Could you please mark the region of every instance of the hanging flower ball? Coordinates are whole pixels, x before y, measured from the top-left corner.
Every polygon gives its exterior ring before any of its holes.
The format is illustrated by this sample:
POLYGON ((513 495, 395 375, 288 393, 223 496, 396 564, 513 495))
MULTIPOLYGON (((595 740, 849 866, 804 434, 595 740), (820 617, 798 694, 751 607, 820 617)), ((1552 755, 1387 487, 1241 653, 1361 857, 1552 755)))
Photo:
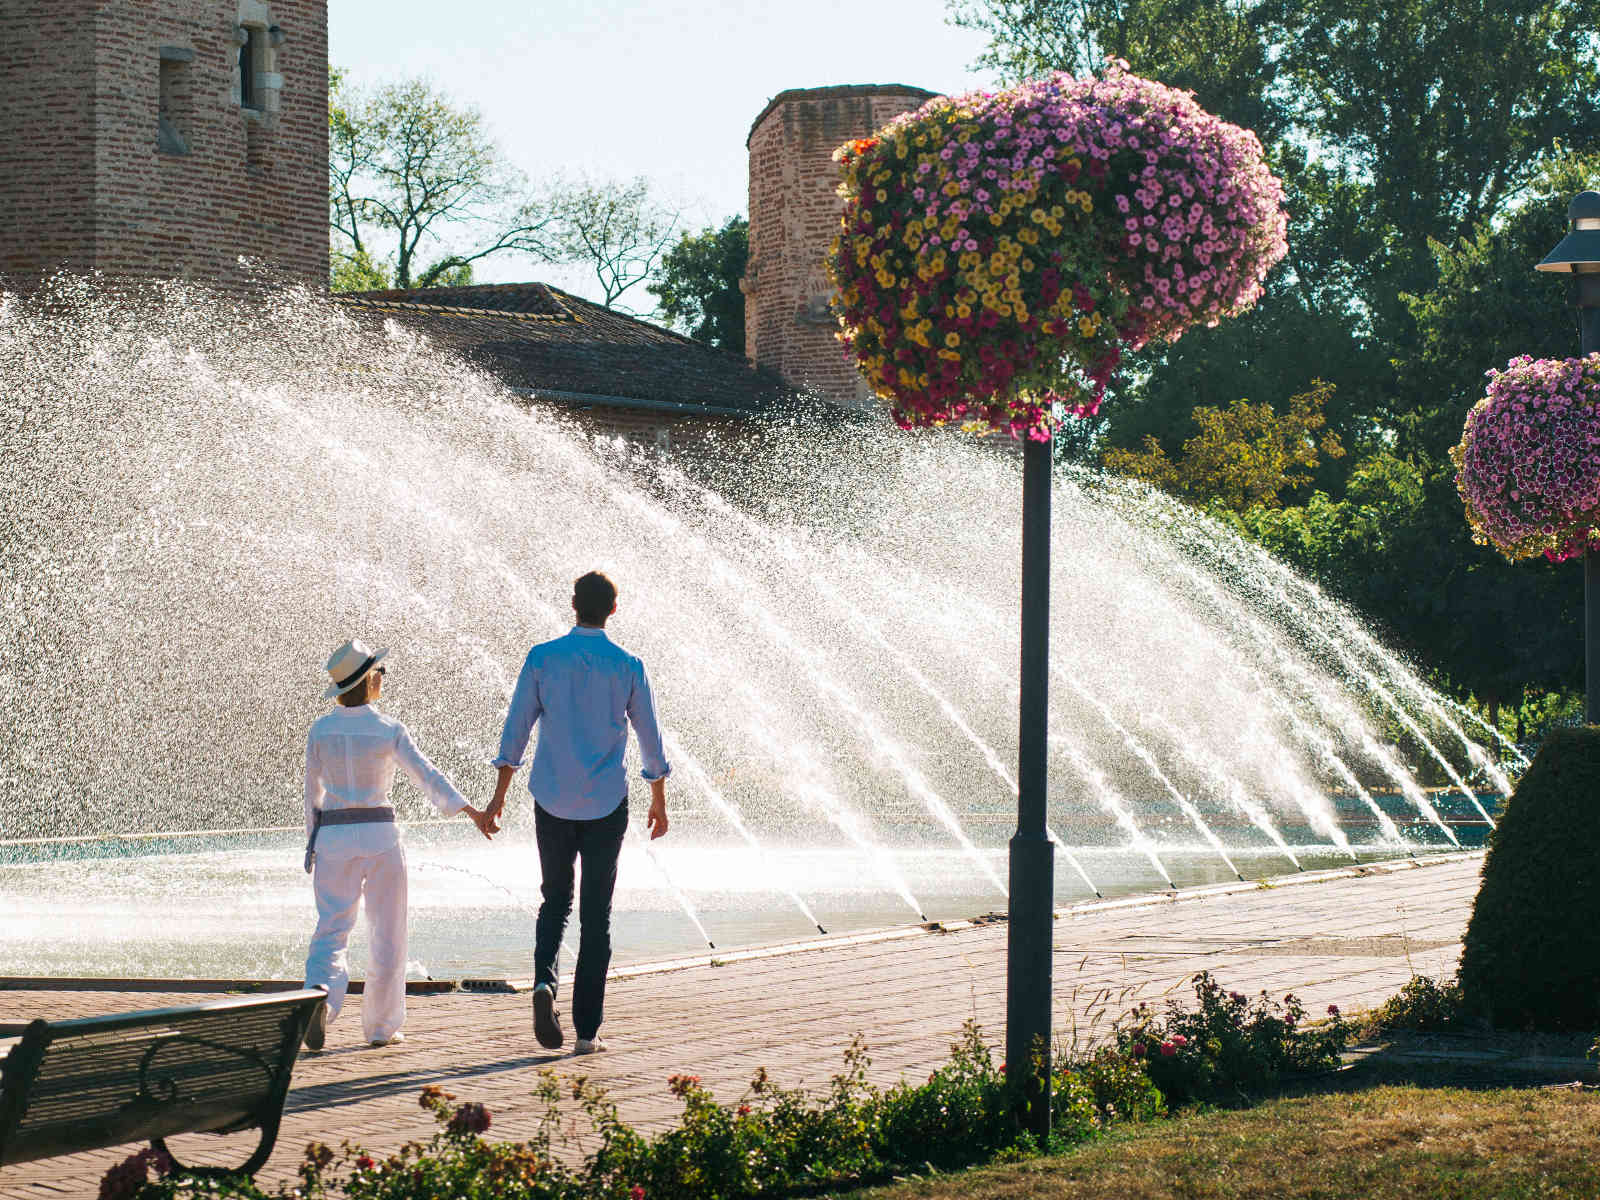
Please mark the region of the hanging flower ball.
POLYGON ((1490 370, 1487 393, 1468 414, 1461 441, 1451 452, 1457 484, 1476 543, 1494 545, 1511 561, 1542 554, 1553 562, 1581 555, 1590 544, 1600 548, 1600 352, 1583 358, 1535 360, 1525 355, 1511 360, 1503 371, 1490 370))
POLYGON ((1186 93, 1134 75, 1118 62, 1100 79, 1057 74, 1003 91, 938 98, 836 151, 846 209, 828 263, 847 351, 902 427, 956 423, 1042 439, 1049 437, 1059 411, 1093 414, 1124 352, 1245 311, 1260 296, 1265 275, 1286 253, 1282 184, 1268 170, 1256 135, 1207 113, 1186 93))

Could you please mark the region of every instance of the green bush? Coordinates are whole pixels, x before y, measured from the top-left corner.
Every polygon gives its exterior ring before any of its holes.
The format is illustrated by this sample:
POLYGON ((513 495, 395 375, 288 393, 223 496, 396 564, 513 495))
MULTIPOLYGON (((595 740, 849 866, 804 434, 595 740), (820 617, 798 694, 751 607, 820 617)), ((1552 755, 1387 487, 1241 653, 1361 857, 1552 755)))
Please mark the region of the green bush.
POLYGON ((1234 1101, 1253 1097, 1285 1075, 1336 1069, 1354 1030, 1334 1006, 1329 1006, 1327 1021, 1309 1025, 1302 1003, 1290 993, 1279 1003, 1263 993, 1253 1001, 1240 993, 1226 991, 1203 971, 1192 979, 1198 1007, 1191 1011, 1174 1002, 1160 1015, 1142 1003, 1117 1030, 1117 1043, 1128 1055, 1147 1061, 1149 1077, 1169 1104, 1175 1107, 1201 1100, 1234 1101))
POLYGON ((1519 783, 1490 842, 1478 894, 1464 941, 1459 980, 1464 1008, 1503 1029, 1560 1031, 1600 1029, 1600 828, 1595 805, 1600 795, 1600 727, 1552 730, 1519 783))
POLYGON ((1425 976, 1413 976, 1396 995, 1385 1001, 1371 1016, 1372 1026, 1386 1029, 1424 1031, 1445 1031, 1458 1028, 1463 1024, 1462 993, 1457 982, 1442 983, 1425 976))
MULTIPOLYGON (((541 1106, 535 1134, 519 1144, 484 1140, 493 1120, 482 1104, 462 1103, 435 1085, 424 1089, 420 1103, 434 1115, 439 1129, 427 1144, 414 1142, 387 1156, 372 1156, 356 1144, 308 1146, 295 1188, 277 1193, 274 1200, 433 1200, 440 1197, 486 1200, 729 1200, 812 1195, 913 1172, 952 1170, 994 1160, 1063 1151, 1115 1123, 1155 1119, 1166 1114, 1165 1087, 1177 1103, 1265 1079, 1284 1069, 1308 1069, 1336 1062, 1345 1026, 1337 1020, 1319 1032, 1301 1028, 1303 1013, 1291 997, 1282 1005, 1227 996, 1205 975, 1195 977, 1200 1013, 1173 1012, 1159 1021, 1141 1007, 1112 1044, 1086 1057, 1068 1057, 1051 1077, 1052 1123, 1048 1143, 1041 1147, 1016 1123, 1016 1095, 974 1023, 968 1022, 947 1061, 923 1081, 881 1088, 868 1081, 870 1061, 859 1037, 846 1053, 844 1067, 821 1096, 776 1086, 762 1069, 734 1104, 719 1104, 695 1075, 673 1075, 666 1084, 684 1105, 679 1123, 664 1133, 648 1138, 624 1123, 602 1089, 581 1077, 564 1083, 551 1071, 540 1072, 534 1093, 541 1106), (585 1117, 575 1122, 562 1106, 575 1102, 585 1117), (1190 1036, 1218 1049, 1189 1049, 1190 1036)), ((269 1200, 252 1181, 171 1175, 171 1160, 146 1150, 111 1169, 103 1183, 100 1200, 269 1200)))

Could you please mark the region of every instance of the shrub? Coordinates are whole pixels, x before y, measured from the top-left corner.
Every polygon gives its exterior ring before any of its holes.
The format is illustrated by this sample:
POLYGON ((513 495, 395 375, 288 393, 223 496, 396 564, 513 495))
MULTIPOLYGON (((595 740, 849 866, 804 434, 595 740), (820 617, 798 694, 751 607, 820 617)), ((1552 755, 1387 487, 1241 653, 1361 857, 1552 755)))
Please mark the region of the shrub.
POLYGON ((1600 728, 1553 729, 1521 779, 1491 840, 1482 871, 1482 880, 1466 933, 1458 977, 1464 1009, 1502 1029, 1585 1030, 1600 1028, 1600 869, 1600 839, 1594 817, 1595 796, 1600 795, 1600 728))
MULTIPOLYGON (((1167 1110, 1157 1072, 1180 1101, 1211 1093, 1235 1080, 1267 1078, 1274 1070, 1310 1069, 1336 1062, 1345 1027, 1337 1019, 1320 1033, 1302 1029, 1299 1005, 1226 998, 1207 976, 1198 976, 1201 1013, 1187 1014, 1174 1005, 1164 1022, 1139 1009, 1114 1044, 1066 1062, 1052 1076, 1052 1127, 1048 1145, 1040 1146, 1016 1125, 1014 1092, 974 1023, 968 1021, 948 1060, 922 1082, 877 1087, 868 1080, 870 1060, 859 1037, 846 1053, 844 1067, 821 1096, 779 1087, 760 1069, 737 1102, 721 1105, 694 1075, 674 1075, 667 1086, 684 1104, 677 1126, 652 1138, 628 1127, 602 1089, 582 1077, 563 1082, 551 1071, 540 1072, 534 1093, 541 1106, 534 1136, 517 1144, 485 1141, 492 1114, 433 1085, 423 1090, 420 1102, 438 1122, 434 1137, 379 1157, 347 1141, 336 1150, 319 1142, 307 1147, 295 1188, 278 1192, 270 1200, 432 1200, 437 1197, 478 1197, 484 1200, 713 1200, 810 1195, 925 1170, 950 1170, 990 1161, 1065 1150, 1116 1123, 1160 1118, 1167 1110), (1219 1045, 1198 1085, 1198 1056, 1187 1053, 1187 1040, 1209 1030, 1219 1045), (1138 1039, 1157 1038, 1186 1055, 1147 1054, 1138 1039), (561 1109, 575 1101, 587 1120, 572 1121, 561 1109)), ((171 1163, 146 1150, 108 1171, 101 1200, 269 1200, 269 1196, 248 1179, 148 1174, 170 1170, 171 1163)))
POLYGON ((1301 1002, 1289 993, 1278 1003, 1264 993, 1252 1000, 1240 993, 1226 991, 1205 971, 1192 980, 1198 1008, 1190 1012, 1174 1002, 1160 1015, 1142 1003, 1117 1030, 1117 1045, 1131 1056, 1147 1062, 1149 1076, 1169 1105, 1178 1106, 1202 1100, 1236 1100, 1248 1098, 1287 1074, 1329 1070, 1337 1067, 1354 1029, 1332 1005, 1326 1021, 1310 1026, 1301 1002))
POLYGON ((1387 1000, 1372 1014, 1371 1021, 1374 1026, 1389 1029, 1421 1031, 1442 1031, 1458 1028, 1463 1022, 1463 1000, 1459 984, 1453 981, 1441 983, 1425 976, 1413 976, 1396 995, 1387 1000))

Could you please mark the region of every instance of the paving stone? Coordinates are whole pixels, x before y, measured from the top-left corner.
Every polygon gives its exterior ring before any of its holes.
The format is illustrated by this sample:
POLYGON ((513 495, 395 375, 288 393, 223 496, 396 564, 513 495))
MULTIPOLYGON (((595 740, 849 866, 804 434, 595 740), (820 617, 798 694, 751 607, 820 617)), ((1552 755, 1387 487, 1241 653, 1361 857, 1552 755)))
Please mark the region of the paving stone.
MULTIPOLYGON (((976 1020, 997 1050, 1004 1038, 1006 926, 1001 922, 873 939, 825 939, 802 951, 628 974, 607 986, 606 1053, 585 1058, 543 1051, 533 1040, 527 994, 465 992, 410 998, 406 1043, 375 1050, 359 1044, 359 996, 330 1028, 327 1052, 301 1057, 276 1150, 259 1179, 268 1186, 290 1181, 307 1142, 353 1140, 381 1154, 432 1134, 433 1122, 416 1101, 429 1082, 489 1106, 495 1137, 531 1136, 541 1115, 531 1093, 541 1069, 590 1077, 608 1088, 624 1119, 647 1131, 669 1127, 681 1107, 665 1087, 670 1074, 695 1074, 723 1100, 738 1097, 760 1066, 785 1086, 825 1087, 857 1032, 866 1038, 875 1082, 921 1077, 945 1059, 965 1020, 976 1020)), ((1186 997, 1192 975, 1205 969, 1232 991, 1295 992, 1314 1015, 1334 1003, 1349 1013, 1382 1002, 1413 974, 1453 974, 1483 855, 1469 853, 1367 866, 1357 873, 1289 877, 1266 889, 1251 885, 1135 905, 1086 906, 1060 913, 1054 940, 1054 1023, 1058 1042, 1086 1047, 1109 1034, 1112 1020, 1137 1002, 1186 997)), ((0 990, 0 1024, 194 1003, 194 992, 0 990)), ((0 1200, 95 1194, 101 1173, 136 1148, 123 1148, 0 1169, 0 1200)), ((217 1154, 217 1140, 198 1136, 174 1141, 179 1155, 217 1154)))

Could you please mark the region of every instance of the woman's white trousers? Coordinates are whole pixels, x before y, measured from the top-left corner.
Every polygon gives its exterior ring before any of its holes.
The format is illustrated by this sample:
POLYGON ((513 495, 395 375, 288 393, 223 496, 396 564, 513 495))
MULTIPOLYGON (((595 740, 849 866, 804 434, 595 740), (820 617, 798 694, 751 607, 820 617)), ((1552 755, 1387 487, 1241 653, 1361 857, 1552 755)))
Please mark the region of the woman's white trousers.
POLYGON ((405 1020, 405 974, 407 959, 407 875, 403 847, 397 846, 377 854, 326 859, 319 854, 314 864, 313 883, 319 921, 310 943, 305 970, 306 986, 326 985, 330 1021, 340 1013, 349 984, 348 942, 364 897, 369 938, 369 960, 361 1006, 364 1037, 369 1041, 386 1041, 400 1029, 405 1020))

